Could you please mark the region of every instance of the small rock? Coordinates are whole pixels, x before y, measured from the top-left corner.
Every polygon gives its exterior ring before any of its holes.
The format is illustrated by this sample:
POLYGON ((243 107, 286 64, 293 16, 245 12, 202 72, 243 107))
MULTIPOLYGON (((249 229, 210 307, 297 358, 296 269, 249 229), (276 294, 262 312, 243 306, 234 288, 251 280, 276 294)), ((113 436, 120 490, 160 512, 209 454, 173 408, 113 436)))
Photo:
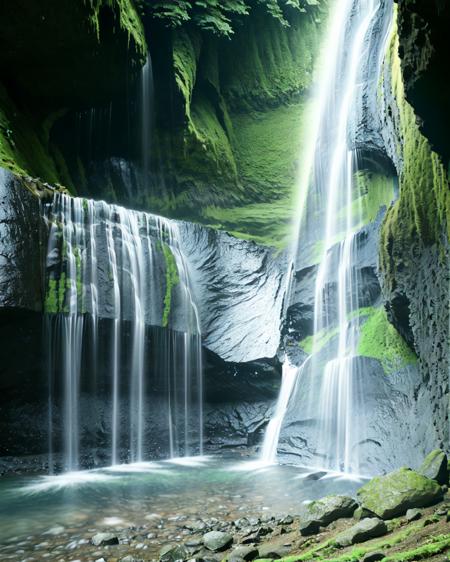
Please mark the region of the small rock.
POLYGON ((300 534, 303 536, 310 536, 319 533, 320 529, 320 524, 316 521, 306 520, 308 521, 301 521, 299 527, 300 534))
POLYGON ((245 561, 251 561, 259 557, 260 557, 258 548, 251 546, 239 546, 235 549, 234 549, 228 557, 228 560, 239 558, 245 561))
POLYGON ((426 477, 436 481, 442 485, 447 485, 449 481, 448 461, 445 453, 441 449, 436 449, 427 456, 418 471, 421 474, 426 477))
POLYGON ((115 545, 119 544, 119 540, 117 536, 111 533, 105 532, 103 533, 98 533, 92 537, 92 544, 96 546, 104 546, 115 545))
MULTIPOLYGON (((106 562, 105 558, 100 558, 95 561, 96 562, 106 562)), ((123 559, 119 562, 123 562, 124 559, 123 559)), ((130 562, 128 561, 124 560, 126 561, 124 562, 130 562)))
POLYGON ((203 535, 203 543, 207 549, 216 552, 220 552, 227 549, 233 542, 233 538, 230 534, 218 531, 212 531, 203 535))
POLYGON ((335 539, 336 545, 343 547, 362 542, 385 535, 387 532, 387 528, 386 524, 383 520, 375 518, 368 519, 364 519, 355 525, 339 534, 335 539))
POLYGON ((367 518, 372 518, 377 516, 371 511, 366 508, 359 506, 355 511, 353 515, 353 517, 357 520, 361 520, 367 518))
POLYGON ((278 560, 286 556, 289 552, 289 548, 269 543, 267 543, 259 546, 259 559, 269 559, 278 560))
POLYGON ((174 562, 178 560, 183 560, 188 558, 188 553, 183 545, 177 545, 169 544, 162 547, 159 554, 159 558, 161 562, 174 562))
POLYGON ((249 526, 249 522, 247 518, 244 518, 246 517, 235 520, 233 523, 236 528, 239 529, 245 528, 249 526))
POLYGON ((279 520, 279 525, 291 525, 294 521, 293 517, 289 515, 288 515, 279 520))
POLYGON ((135 558, 135 557, 131 555, 127 555, 119 560, 119 562, 143 562, 143 560, 141 559, 135 558))
POLYGON ((303 506, 301 516, 304 521, 312 521, 316 522, 321 526, 326 526, 335 521, 342 518, 352 517, 354 512, 358 506, 353 498, 345 496, 336 495, 326 497, 303 506))
POLYGON ((406 519, 408 522, 412 522, 418 520, 422 517, 422 512, 418 509, 408 509, 406 513, 406 519))
POLYGON ((377 562, 381 560, 386 556, 384 552, 378 551, 374 552, 372 552, 368 553, 363 557, 362 562, 377 562))
POLYGON ((447 515, 448 511, 448 506, 444 506, 439 508, 435 511, 435 515, 439 516, 443 516, 447 515))

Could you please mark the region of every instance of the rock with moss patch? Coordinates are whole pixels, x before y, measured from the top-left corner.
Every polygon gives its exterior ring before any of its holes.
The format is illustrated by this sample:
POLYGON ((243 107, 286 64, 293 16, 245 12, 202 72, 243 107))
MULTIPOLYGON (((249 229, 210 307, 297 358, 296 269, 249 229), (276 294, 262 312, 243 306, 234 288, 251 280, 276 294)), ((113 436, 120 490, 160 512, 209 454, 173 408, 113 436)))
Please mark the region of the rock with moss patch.
POLYGON ((441 487, 434 481, 408 468, 402 468, 387 475, 376 477, 359 489, 358 496, 363 507, 370 510, 383 519, 389 519, 406 514, 408 509, 426 507, 433 504, 442 499, 443 493, 441 487))
POLYGON ((388 532, 386 524, 383 520, 376 518, 368 518, 360 521, 360 522, 339 534, 335 540, 336 544, 341 547, 349 546, 353 544, 364 542, 373 538, 376 538, 384 535, 388 532))
POLYGON ((436 449, 427 456, 418 471, 421 474, 426 477, 437 481, 440 485, 448 484, 449 479, 448 462, 447 456, 441 449, 436 449))
POLYGON ((329 496, 310 503, 303 507, 301 515, 301 519, 303 523, 314 522, 321 526, 325 526, 341 518, 351 517, 357 508, 358 506, 356 502, 353 498, 339 495, 329 496))

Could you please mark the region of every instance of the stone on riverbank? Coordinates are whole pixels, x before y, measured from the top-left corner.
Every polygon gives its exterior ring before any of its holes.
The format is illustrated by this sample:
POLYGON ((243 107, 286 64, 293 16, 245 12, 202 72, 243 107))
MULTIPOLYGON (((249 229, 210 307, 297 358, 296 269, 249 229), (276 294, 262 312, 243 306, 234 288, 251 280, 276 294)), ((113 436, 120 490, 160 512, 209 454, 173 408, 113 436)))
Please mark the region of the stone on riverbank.
MULTIPOLYGON (((315 501, 303 507, 300 517, 303 525, 307 526, 308 523, 315 523, 320 526, 324 527, 335 521, 344 517, 352 517, 353 514, 358 506, 354 499, 346 496, 325 496, 327 497, 315 501)), ((311 528, 315 528, 313 524, 311 528)))
POLYGON ((383 520, 376 518, 367 518, 360 521, 360 522, 339 534, 335 540, 336 544, 341 547, 344 547, 359 543, 385 535, 388 530, 386 524, 383 520))
POLYGON ((428 478, 436 481, 442 485, 447 485, 449 481, 448 460, 446 454, 442 450, 438 449, 431 452, 425 459, 418 471, 420 474, 428 478))
POLYGON ((209 550, 216 552, 219 552, 227 549, 233 542, 233 538, 230 534, 218 531, 212 531, 205 534, 203 537, 204 546, 209 550))
POLYGON ((408 468, 402 468, 387 475, 374 478, 358 490, 357 494, 362 506, 383 519, 391 519, 405 514, 408 509, 427 507, 442 499, 443 495, 441 487, 434 481, 408 468))
POLYGON ((168 544, 161 548, 159 557, 161 562, 174 562, 177 560, 184 560, 189 557, 188 553, 186 549, 183 545, 178 545, 168 544))
POLYGON ((103 533, 98 533, 92 537, 91 541, 94 546, 107 546, 120 544, 117 536, 112 533, 105 532, 103 533))

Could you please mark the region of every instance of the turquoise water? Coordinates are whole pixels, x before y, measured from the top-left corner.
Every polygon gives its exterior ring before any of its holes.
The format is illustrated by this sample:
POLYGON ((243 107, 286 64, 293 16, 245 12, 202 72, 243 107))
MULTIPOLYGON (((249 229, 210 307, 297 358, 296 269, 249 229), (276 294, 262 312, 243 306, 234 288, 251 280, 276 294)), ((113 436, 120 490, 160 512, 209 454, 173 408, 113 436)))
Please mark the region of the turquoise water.
MULTIPOLYGON (((42 549, 57 556, 75 540, 81 542, 77 548, 82 549, 96 531, 136 529, 144 529, 143 534, 150 532, 158 520, 157 537, 148 541, 148 548, 157 552, 162 544, 171 540, 180 540, 180 519, 195 520, 214 517, 220 520, 233 520, 245 516, 260 516, 266 514, 297 514, 303 502, 334 493, 354 494, 361 483, 330 474, 312 474, 293 466, 278 466, 262 467, 256 463, 202 457, 172 461, 124 465, 106 469, 65 474, 57 476, 21 477, 4 477, 0 479, 0 559, 22 560, 42 549)), ((89 557, 74 556, 73 560, 89 560, 89 557)))

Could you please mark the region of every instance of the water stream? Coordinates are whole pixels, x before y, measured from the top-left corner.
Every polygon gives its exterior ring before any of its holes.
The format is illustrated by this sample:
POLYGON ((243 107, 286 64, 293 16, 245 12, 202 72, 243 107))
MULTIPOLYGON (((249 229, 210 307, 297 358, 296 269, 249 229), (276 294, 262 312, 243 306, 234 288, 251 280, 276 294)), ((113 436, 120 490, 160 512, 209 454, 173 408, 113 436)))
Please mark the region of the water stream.
MULTIPOLYGON (((372 39, 374 27, 379 18, 379 12, 385 8, 384 0, 339 0, 336 4, 321 59, 315 115, 310 142, 303 159, 303 174, 299 188, 304 194, 299 198, 308 209, 308 213, 301 212, 298 240, 315 236, 315 247, 319 257, 314 290, 314 326, 311 357, 301 366, 296 368, 288 363, 284 365, 282 387, 275 412, 266 432, 262 453, 263 460, 273 463, 284 417, 296 386, 301 388, 301 377, 306 372, 317 381, 309 400, 311 418, 318 420, 318 453, 322 460, 322 468, 349 473, 359 473, 358 441, 363 438, 364 428, 352 424, 352 408, 361 397, 354 383, 355 356, 357 351, 359 325, 358 318, 358 278, 355 267, 358 250, 356 234, 362 223, 361 195, 354 177, 359 167, 355 142, 358 124, 357 109, 365 87, 363 69, 374 45, 372 39), (326 356, 322 352, 323 342, 330 340, 326 356)), ((374 42, 384 40, 381 35, 374 42)))

